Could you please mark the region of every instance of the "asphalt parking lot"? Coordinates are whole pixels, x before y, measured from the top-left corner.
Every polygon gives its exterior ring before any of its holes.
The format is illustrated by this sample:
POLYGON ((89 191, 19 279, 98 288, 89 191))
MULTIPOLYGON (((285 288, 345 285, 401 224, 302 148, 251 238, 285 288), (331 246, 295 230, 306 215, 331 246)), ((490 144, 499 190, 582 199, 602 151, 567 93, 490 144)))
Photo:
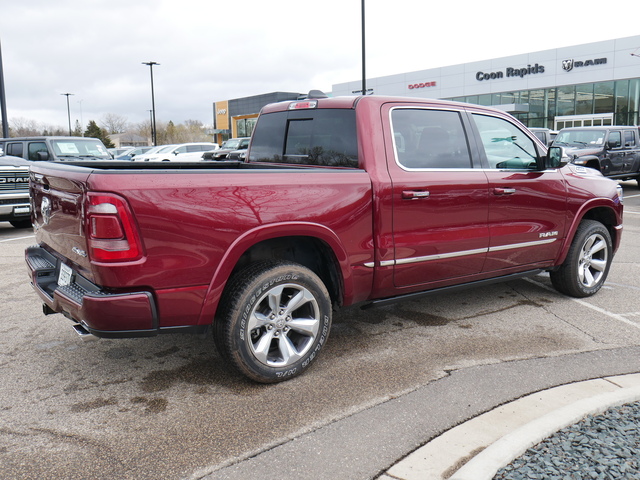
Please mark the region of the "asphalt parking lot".
MULTIPOLYGON (((60 315, 43 316, 38 298, 31 290, 23 256, 24 249, 34 242, 31 232, 0 223, 0 288, 4 313, 0 326, 0 478, 31 479, 155 479, 226 478, 224 468, 293 441, 310 432, 403 396, 452 373, 528 359, 558 359, 584 352, 602 352, 640 345, 640 241, 640 190, 635 182, 625 182, 625 227, 623 240, 604 288, 596 296, 582 300, 571 299, 554 292, 546 275, 418 301, 412 301, 372 310, 345 309, 336 316, 328 345, 310 372, 291 381, 271 386, 253 384, 228 370, 216 352, 210 337, 181 335, 122 340, 80 339, 72 330, 70 321, 60 315)), ((390 465, 383 454, 367 463, 365 473, 345 478, 370 478, 390 465)), ((352 443, 368 443, 371 451, 382 448, 378 438, 354 436, 352 443)), ((299 478, 322 478, 322 472, 300 466, 299 478)), ((274 471, 264 478, 292 478, 274 471)))

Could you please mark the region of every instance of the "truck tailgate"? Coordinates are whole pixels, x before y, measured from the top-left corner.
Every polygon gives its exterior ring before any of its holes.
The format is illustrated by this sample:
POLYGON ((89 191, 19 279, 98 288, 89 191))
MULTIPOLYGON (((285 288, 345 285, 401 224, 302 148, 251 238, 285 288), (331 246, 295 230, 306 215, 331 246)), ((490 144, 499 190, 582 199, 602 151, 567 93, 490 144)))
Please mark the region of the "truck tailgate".
POLYGON ((60 254, 73 262, 75 268, 91 280, 91 274, 90 263, 87 254, 87 243, 84 232, 83 210, 84 194, 86 190, 86 182, 91 173, 87 168, 82 171, 64 171, 64 177, 48 164, 46 169, 36 165, 32 167, 31 176, 31 200, 34 212, 33 217, 37 242, 60 254))

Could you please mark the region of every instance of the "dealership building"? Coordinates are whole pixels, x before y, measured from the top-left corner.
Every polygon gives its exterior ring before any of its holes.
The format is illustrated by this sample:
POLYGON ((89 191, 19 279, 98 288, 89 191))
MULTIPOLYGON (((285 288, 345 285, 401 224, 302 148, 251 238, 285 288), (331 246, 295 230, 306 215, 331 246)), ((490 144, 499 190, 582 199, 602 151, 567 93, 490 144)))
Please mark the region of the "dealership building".
MULTIPOLYGON (((367 94, 446 99, 495 107, 513 114, 529 127, 545 127, 557 130, 565 127, 599 125, 640 125, 640 35, 619 39, 597 42, 475 62, 366 79, 367 94)), ((250 134, 260 108, 274 100, 294 100, 301 94, 280 92, 213 104, 217 132, 250 134)), ((330 96, 359 95, 362 88, 362 78, 334 85, 330 96)))

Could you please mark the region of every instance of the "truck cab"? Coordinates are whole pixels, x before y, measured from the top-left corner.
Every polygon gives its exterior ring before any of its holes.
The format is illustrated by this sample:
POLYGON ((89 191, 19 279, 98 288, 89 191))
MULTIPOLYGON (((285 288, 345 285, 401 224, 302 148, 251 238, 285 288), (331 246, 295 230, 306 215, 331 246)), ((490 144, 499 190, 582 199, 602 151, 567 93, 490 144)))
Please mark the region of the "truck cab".
POLYGON ((0 149, 6 155, 18 157, 32 161, 109 160, 113 158, 101 140, 95 138, 81 137, 47 136, 33 137, 0 138, 0 149))
POLYGON ((552 145, 563 147, 566 154, 574 164, 581 165, 598 170, 605 176, 622 180, 633 179, 640 180, 640 128, 636 126, 601 126, 597 127, 579 127, 562 129, 552 145))

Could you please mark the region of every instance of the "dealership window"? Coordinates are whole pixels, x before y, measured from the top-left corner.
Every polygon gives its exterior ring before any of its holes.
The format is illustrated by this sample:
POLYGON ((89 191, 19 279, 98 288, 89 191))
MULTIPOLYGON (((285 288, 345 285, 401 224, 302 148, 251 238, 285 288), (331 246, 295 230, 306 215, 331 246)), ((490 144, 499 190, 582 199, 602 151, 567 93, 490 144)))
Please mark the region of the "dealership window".
POLYGON ((608 82, 600 82, 595 84, 594 93, 594 113, 605 113, 614 112, 614 84, 613 80, 608 82))
POLYGON ((411 169, 420 169, 431 168, 435 169, 464 168, 471 168, 471 160, 465 132, 459 112, 439 110, 398 108, 393 110, 391 116, 395 150, 397 162, 402 166, 411 169))
MULTIPOLYGON (((529 127, 553 127, 556 116, 571 115, 615 114, 615 118, 593 121, 588 121, 595 125, 640 125, 640 79, 636 79, 582 84, 570 86, 512 92, 456 97, 452 100, 482 105, 491 105, 513 103, 522 103, 529 104, 529 112, 514 115, 529 127)), ((574 122, 566 121, 566 126, 574 122)), ((587 125, 581 121, 580 125, 587 125)))
POLYGON ((236 119, 236 133, 238 137, 250 137, 252 133, 256 123, 257 119, 255 118, 247 118, 243 119, 236 119))
POLYGON ((565 86, 557 88, 557 114, 561 116, 570 115, 575 115, 575 86, 571 85, 572 86, 565 86))
POLYGON ((585 84, 581 85, 576 85, 576 115, 586 115, 592 113, 593 107, 594 84, 585 84))
POLYGON ((616 124, 620 125, 624 125, 628 124, 629 100, 629 81, 627 80, 615 81, 615 104, 616 124))

